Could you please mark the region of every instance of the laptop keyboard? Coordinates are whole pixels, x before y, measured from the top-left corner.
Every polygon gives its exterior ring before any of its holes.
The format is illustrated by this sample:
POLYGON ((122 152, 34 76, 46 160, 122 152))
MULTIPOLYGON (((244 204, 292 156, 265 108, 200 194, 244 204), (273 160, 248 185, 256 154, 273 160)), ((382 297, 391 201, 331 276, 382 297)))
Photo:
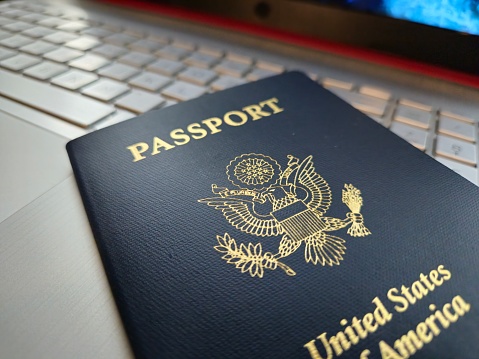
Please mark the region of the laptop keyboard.
MULTIPOLYGON (((243 53, 237 53, 161 34, 161 30, 149 33, 139 29, 123 27, 90 19, 82 10, 20 1, 0 2, 0 95, 57 117, 90 132, 125 120, 150 110, 168 106, 203 95, 277 74, 289 69, 301 69, 300 65, 294 67, 271 62, 243 53)), ((308 70, 310 77, 399 136, 472 182, 478 185, 477 158, 477 120, 448 110, 397 96, 386 89, 334 79, 308 70)))

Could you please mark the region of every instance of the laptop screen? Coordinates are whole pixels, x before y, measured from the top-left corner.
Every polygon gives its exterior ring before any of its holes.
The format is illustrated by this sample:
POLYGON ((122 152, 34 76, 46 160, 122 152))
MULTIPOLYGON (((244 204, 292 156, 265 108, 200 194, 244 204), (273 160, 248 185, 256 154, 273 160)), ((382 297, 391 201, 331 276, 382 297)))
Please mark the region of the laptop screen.
POLYGON ((319 2, 331 5, 337 5, 361 11, 365 11, 398 19, 410 21, 423 24, 470 34, 479 35, 479 0, 373 0, 315 0, 319 2))
POLYGON ((324 40, 336 44, 350 46, 373 53, 390 55, 422 64, 434 66, 479 76, 479 0, 232 0, 228 1, 216 0, 146 0, 153 2, 178 6, 201 13, 216 15, 226 19, 230 19, 319 40, 324 40))

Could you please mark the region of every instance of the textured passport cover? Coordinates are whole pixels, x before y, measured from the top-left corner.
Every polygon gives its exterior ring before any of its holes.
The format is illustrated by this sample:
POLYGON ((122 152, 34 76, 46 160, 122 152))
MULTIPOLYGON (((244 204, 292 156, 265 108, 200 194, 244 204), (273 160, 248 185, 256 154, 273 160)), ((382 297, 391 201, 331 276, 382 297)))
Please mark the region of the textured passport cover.
POLYGON ((403 141, 300 73, 287 73, 150 113, 70 142, 67 147, 89 219, 122 317, 137 358, 359 358, 363 359, 446 358, 478 359, 479 355, 479 271, 478 267, 479 193, 476 187, 403 141))

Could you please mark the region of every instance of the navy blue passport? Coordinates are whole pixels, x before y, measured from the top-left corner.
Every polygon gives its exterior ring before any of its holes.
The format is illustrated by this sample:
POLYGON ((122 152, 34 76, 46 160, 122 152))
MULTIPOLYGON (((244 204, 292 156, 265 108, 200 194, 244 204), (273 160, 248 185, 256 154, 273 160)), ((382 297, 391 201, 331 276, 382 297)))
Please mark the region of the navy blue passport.
POLYGON ((293 72, 249 84, 155 111, 69 142, 67 148, 90 223, 124 324, 136 358, 290 358, 319 359, 348 358, 367 359, 446 358, 479 359, 479 197, 478 188, 385 129, 303 75, 293 72))

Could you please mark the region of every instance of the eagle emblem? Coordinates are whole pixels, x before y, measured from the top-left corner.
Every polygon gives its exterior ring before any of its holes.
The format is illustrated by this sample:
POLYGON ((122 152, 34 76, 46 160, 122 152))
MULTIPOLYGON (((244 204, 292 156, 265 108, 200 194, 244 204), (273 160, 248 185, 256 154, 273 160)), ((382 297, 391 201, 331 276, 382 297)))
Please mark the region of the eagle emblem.
POLYGON ((360 210, 363 203, 360 191, 351 184, 345 184, 342 193, 342 201, 350 210, 345 219, 340 219, 324 216, 333 201, 329 184, 315 171, 312 155, 301 161, 289 154, 286 168, 283 172, 278 162, 271 157, 261 154, 250 153, 237 156, 226 168, 227 179, 236 187, 231 189, 212 184, 212 192, 216 196, 197 200, 220 211, 228 222, 239 231, 258 237, 281 237, 277 253, 264 252, 261 243, 238 244, 228 233, 217 236, 218 245, 214 246, 215 250, 223 254, 222 258, 228 263, 233 264, 244 273, 248 273, 253 277, 263 277, 265 269, 273 270, 280 268, 288 275, 293 276, 297 273, 281 260, 296 252, 304 243, 304 258, 307 263, 326 265, 339 265, 346 250, 345 240, 328 233, 350 226, 346 232, 353 237, 362 237, 371 234, 364 224, 360 210))

